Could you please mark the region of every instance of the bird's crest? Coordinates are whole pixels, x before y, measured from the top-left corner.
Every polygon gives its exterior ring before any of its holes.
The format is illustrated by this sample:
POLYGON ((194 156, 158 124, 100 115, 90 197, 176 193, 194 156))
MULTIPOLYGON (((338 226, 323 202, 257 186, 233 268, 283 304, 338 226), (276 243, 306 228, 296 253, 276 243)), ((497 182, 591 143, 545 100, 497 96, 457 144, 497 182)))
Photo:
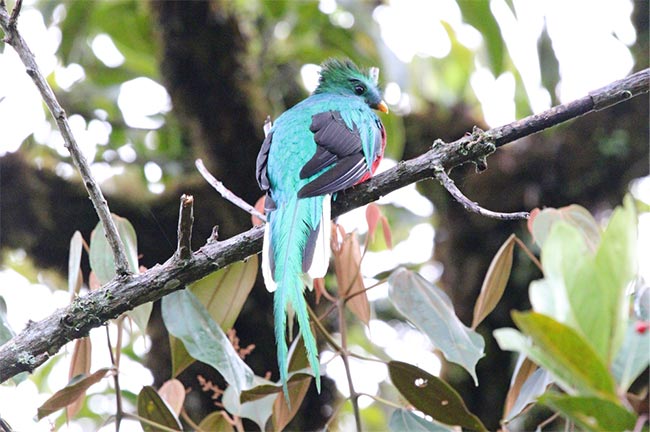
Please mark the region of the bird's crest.
POLYGON ((377 75, 368 71, 360 69, 355 63, 348 59, 327 59, 321 66, 322 68, 320 72, 319 84, 314 93, 322 93, 330 91, 335 91, 349 86, 349 81, 351 78, 365 82, 377 86, 376 78, 379 74, 377 69, 377 75))

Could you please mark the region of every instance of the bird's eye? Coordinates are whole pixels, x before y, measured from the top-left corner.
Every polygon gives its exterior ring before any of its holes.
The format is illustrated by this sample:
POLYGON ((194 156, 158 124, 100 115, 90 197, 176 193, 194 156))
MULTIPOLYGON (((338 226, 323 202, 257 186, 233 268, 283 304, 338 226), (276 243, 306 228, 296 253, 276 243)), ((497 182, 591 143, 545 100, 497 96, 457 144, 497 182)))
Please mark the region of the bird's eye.
POLYGON ((355 85, 354 90, 356 95, 362 95, 365 91, 366 90, 364 86, 360 84, 356 84, 358 85, 355 85))

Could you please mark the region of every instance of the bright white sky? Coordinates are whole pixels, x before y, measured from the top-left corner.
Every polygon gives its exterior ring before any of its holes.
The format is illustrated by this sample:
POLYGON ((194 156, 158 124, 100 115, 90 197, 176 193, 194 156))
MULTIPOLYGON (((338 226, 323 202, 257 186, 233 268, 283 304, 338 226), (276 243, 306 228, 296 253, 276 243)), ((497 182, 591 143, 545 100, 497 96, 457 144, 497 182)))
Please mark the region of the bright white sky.
MULTIPOLYGON (((557 91, 562 101, 569 101, 630 73, 634 63, 627 47, 635 43, 636 35, 630 20, 632 2, 628 0, 603 0, 543 1, 513 0, 516 17, 503 0, 491 0, 491 8, 501 27, 510 55, 520 72, 535 113, 550 107, 550 95, 541 85, 537 51, 537 40, 545 20, 560 65, 561 81, 557 91)), ((460 12, 454 0, 392 0, 376 9, 372 17, 379 23, 384 41, 401 62, 409 63, 416 55, 443 58, 449 54, 451 44, 441 21, 449 23, 465 46, 475 50, 482 43, 480 33, 462 22, 460 12)), ((8 46, 0 56, 0 128, 2 135, 0 154, 17 150, 24 139, 33 133, 37 142, 52 146, 62 155, 67 155, 59 133, 52 129, 44 114, 40 97, 13 50, 8 46)), ((10 324, 19 331, 29 319, 36 320, 67 304, 68 295, 39 284, 31 284, 13 271, 0 271, 0 293, 8 304, 10 324), (35 303, 24 297, 40 299, 35 303)), ((30 6, 34 1, 26 1, 19 22, 20 30, 35 54, 42 72, 47 75, 53 72, 57 83, 66 91, 84 77, 83 67, 75 64, 61 66, 55 56, 62 35, 57 27, 46 28, 41 14, 30 6)), ((122 84, 118 104, 129 126, 153 130, 163 125, 153 115, 171 110, 170 98, 162 86, 148 78, 142 77, 122 84)), ((480 101, 487 124, 496 126, 515 120, 514 94, 515 80, 509 71, 495 78, 486 66, 477 61, 477 69, 469 83, 480 101)), ((425 337, 413 329, 392 327, 373 319, 367 336, 390 355, 413 361, 433 373, 437 373, 440 365, 425 337)), ((390 251, 367 254, 362 271, 369 276, 402 264, 426 263, 431 259, 434 230, 428 223, 413 226, 410 237, 390 251)), ((36 408, 48 395, 39 393, 31 381, 27 380, 16 387, 0 386, 0 413, 17 430, 49 430, 48 421, 32 422, 36 408)), ((73 114, 70 118, 71 127, 86 157, 92 161, 99 145, 105 145, 110 140, 111 124, 102 120, 87 121, 73 114)), ((411 186, 384 198, 382 202, 410 208, 417 215, 426 217, 432 214, 433 207, 411 186)), ((90 41, 93 52, 107 67, 120 67, 125 59, 107 35, 98 35, 90 41)), ((136 394, 142 385, 151 384, 149 371, 123 357, 122 371, 126 379, 121 382, 136 394)), ((320 8, 335 24, 346 28, 354 25, 354 15, 337 8, 336 0, 320 0, 320 8)), ((391 77, 383 77, 387 81, 385 99, 393 106, 408 111, 410 98, 391 77)), ((358 389, 370 393, 378 392, 378 384, 387 374, 380 366, 376 373, 355 374, 358 389)), ((57 364, 47 383, 52 391, 66 382, 68 359, 57 364)), ((355 228, 364 233, 363 209, 340 218, 349 232, 355 228)), ((162 191, 160 167, 151 161, 144 171, 154 191, 162 191)), ((335 378, 342 393, 347 394, 347 385, 341 365, 335 360, 327 368, 327 374, 335 378)), ((306 89, 313 90, 317 81, 318 65, 305 65, 301 72, 306 89)), ((650 255, 650 221, 644 215, 641 226, 643 254, 650 255)), ((113 413, 113 402, 98 395, 91 402, 100 412, 113 413)), ((100 181, 116 173, 107 163, 94 163, 93 168, 100 181)), ((636 184, 637 195, 650 202, 650 179, 636 184)), ((124 145, 115 156, 127 161, 136 157, 132 146, 124 145)), ((288 23, 279 22, 274 33, 279 40, 290 37, 288 23)), ((431 280, 439 276, 441 268, 428 264, 423 270, 431 280)), ((92 333, 95 347, 105 347, 103 329, 92 333)), ((386 297, 386 288, 370 290, 371 299, 386 297)), ((63 176, 73 175, 70 166, 63 164, 57 170, 63 176)), ((84 424, 75 423, 62 430, 84 430, 84 424)), ((123 430, 139 430, 139 426, 125 424, 123 430)), ((395 163, 387 160, 380 169, 386 169, 395 163)), ((107 385, 105 380, 94 388, 98 391, 107 385)), ((325 362, 332 356, 326 352, 321 359, 325 362)), ((135 346, 145 350, 142 340, 135 346)), ((96 359, 108 358, 100 353, 96 359)), ((56 13, 64 13, 61 5, 56 13)), ((103 366, 95 362, 93 369, 103 366)), ((644 268, 646 280, 650 275, 644 268)))

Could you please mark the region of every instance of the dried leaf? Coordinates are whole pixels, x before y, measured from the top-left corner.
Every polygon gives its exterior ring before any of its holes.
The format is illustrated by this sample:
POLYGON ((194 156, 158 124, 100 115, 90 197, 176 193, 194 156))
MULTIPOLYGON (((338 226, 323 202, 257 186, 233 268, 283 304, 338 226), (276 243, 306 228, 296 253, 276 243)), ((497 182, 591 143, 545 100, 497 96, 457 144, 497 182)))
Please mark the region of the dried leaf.
POLYGON ((374 241, 374 237, 377 225, 381 221, 384 239, 388 248, 392 249, 392 235, 388 221, 386 217, 382 213, 378 205, 374 203, 370 203, 366 208, 366 218, 368 225, 368 234, 370 241, 374 241))
POLYGON ((368 235, 371 239, 374 239, 375 230, 379 221, 382 216, 381 212, 379 208, 375 203, 367 204, 366 211, 366 218, 368 225, 368 235))
POLYGON ((363 323, 368 324, 370 317, 370 308, 364 284, 360 274, 361 252, 356 232, 346 234, 342 227, 338 226, 342 239, 339 244, 336 234, 336 227, 333 228, 332 250, 334 256, 336 277, 339 289, 339 296, 349 298, 346 303, 347 306, 363 323))
POLYGON ((315 300, 316 304, 319 304, 320 300, 320 299, 323 295, 323 293, 325 290, 324 278, 317 278, 313 280, 313 285, 315 293, 315 300))
POLYGON ((111 369, 107 368, 103 368, 98 370, 94 373, 88 376, 80 376, 76 377, 64 388, 56 392, 37 409, 37 417, 39 420, 48 415, 71 404, 84 394, 88 388, 102 379, 111 369))
POLYGON ((179 416, 183 407, 183 405, 186 393, 183 385, 178 379, 172 379, 165 382, 158 391, 158 393, 167 403, 175 414, 179 416))
POLYGON ((496 306, 502 297, 509 278, 512 266, 514 245, 516 236, 512 233, 499 249, 491 262, 482 285, 480 294, 474 306, 473 319, 471 327, 474 330, 496 306))
POLYGON ((89 276, 89 280, 88 282, 90 291, 94 291, 100 288, 101 284, 96 275, 93 271, 91 271, 89 276))
MULTIPOLYGON (((254 207, 256 210, 262 214, 265 214, 265 203, 266 195, 264 195, 258 199, 254 207)), ((256 216, 255 215, 251 215, 252 225, 255 226, 262 225, 264 222, 256 216)))
POLYGON ((272 422, 273 420, 273 430, 280 431, 285 428, 297 413, 306 395, 311 383, 312 379, 311 375, 301 374, 297 374, 292 377, 293 379, 288 382, 288 395, 291 403, 291 407, 288 406, 285 398, 282 392, 276 397, 273 407, 272 422))
POLYGON ((542 394, 553 381, 549 373, 544 369, 539 368, 534 362, 524 355, 520 354, 511 382, 504 406, 503 423, 506 424, 520 414, 530 405, 536 402, 537 398, 542 394))
MULTIPOLYGON (((90 337, 84 337, 76 340, 73 351, 70 364, 68 379, 70 381, 75 377, 81 375, 88 375, 90 372, 92 347, 90 337)), ((83 406, 85 391, 81 393, 76 401, 66 407, 66 414, 68 419, 73 418, 83 406)))

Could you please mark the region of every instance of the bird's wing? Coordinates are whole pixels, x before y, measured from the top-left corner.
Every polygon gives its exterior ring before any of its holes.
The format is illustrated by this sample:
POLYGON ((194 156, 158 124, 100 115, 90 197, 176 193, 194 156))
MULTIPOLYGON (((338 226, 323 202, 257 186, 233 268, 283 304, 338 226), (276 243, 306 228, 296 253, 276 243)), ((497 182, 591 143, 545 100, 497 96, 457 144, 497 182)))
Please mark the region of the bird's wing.
POLYGON ((350 128, 342 116, 340 111, 327 111, 313 115, 310 129, 317 147, 315 154, 301 169, 300 178, 306 179, 315 175, 327 168, 330 168, 302 187, 298 193, 300 198, 334 193, 347 188, 369 177, 373 163, 383 150, 381 122, 370 119, 359 126, 352 120, 350 128))

